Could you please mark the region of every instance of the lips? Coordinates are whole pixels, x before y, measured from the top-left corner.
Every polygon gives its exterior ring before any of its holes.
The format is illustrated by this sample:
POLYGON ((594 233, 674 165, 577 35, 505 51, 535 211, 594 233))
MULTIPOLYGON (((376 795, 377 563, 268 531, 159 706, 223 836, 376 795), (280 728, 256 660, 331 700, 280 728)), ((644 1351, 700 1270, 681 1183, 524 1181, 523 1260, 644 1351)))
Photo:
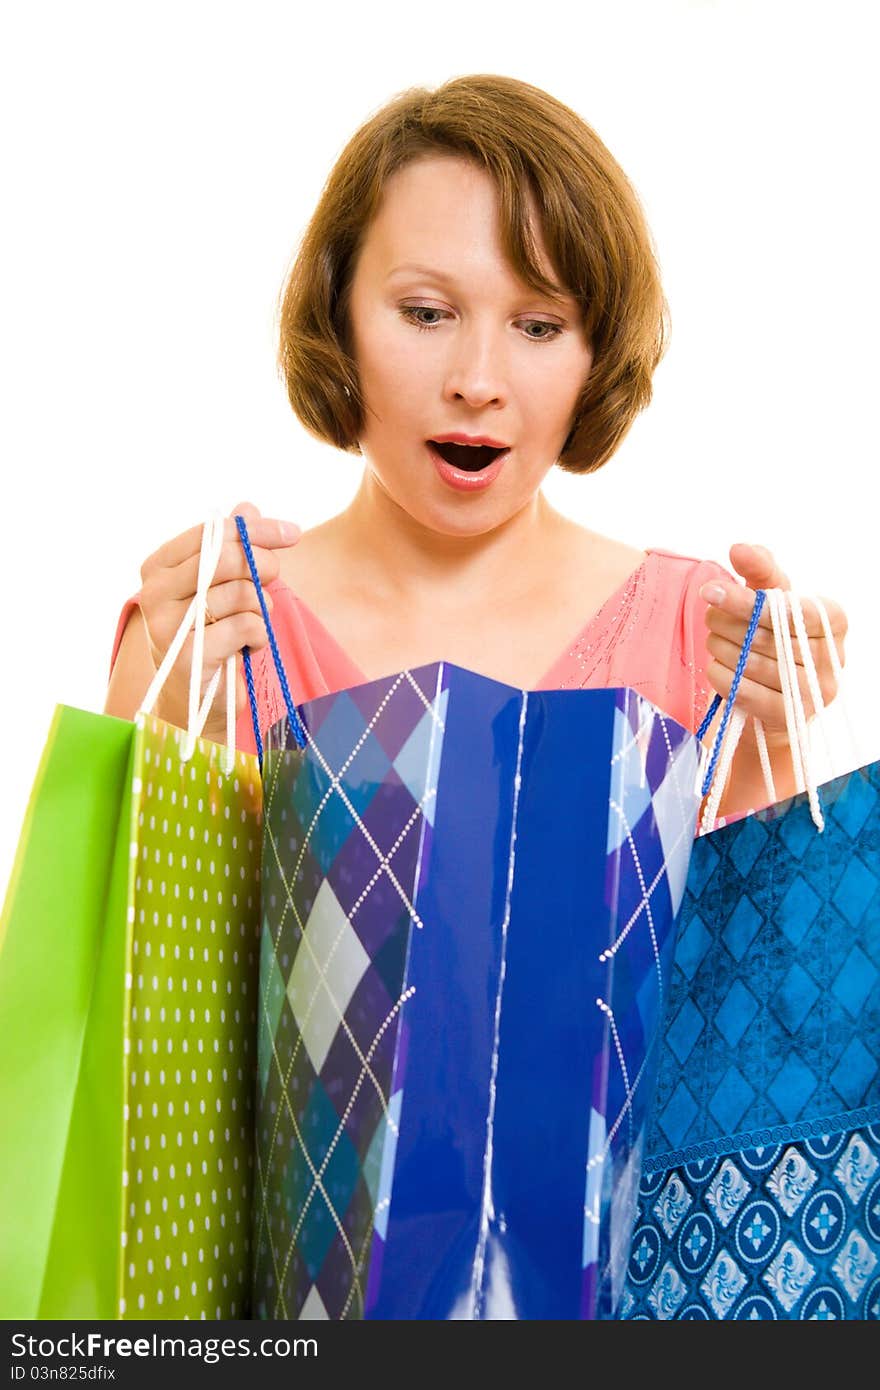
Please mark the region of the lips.
POLYGON ((485 462, 479 457, 481 450, 476 446, 465 446, 476 458, 467 458, 468 467, 462 467, 449 461, 440 450, 457 441, 433 441, 426 441, 426 452, 440 480, 445 486, 462 495, 473 495, 484 492, 493 486, 502 473, 511 452, 511 447, 488 446, 486 452, 496 455, 491 462, 485 462))
POLYGON ((468 445, 451 442, 438 442, 430 439, 428 442, 439 455, 455 468, 467 472, 479 472, 487 468, 498 456, 506 451, 504 448, 481 445, 468 445))

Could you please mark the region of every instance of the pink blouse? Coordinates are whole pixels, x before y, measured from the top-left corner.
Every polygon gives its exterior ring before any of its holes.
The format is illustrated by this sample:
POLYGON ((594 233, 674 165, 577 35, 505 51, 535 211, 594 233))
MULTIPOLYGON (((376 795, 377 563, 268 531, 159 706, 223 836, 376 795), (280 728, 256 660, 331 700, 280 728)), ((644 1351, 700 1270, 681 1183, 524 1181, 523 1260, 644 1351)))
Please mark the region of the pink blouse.
MULTIPOLYGON (((578 632, 535 688, 631 687, 684 726, 695 733, 714 694, 705 676, 711 659, 706 648, 705 601, 699 597, 700 586, 713 579, 739 582, 718 563, 655 548, 648 550, 645 559, 578 632)), ((366 682, 366 677, 307 605, 280 579, 266 586, 274 601, 272 623, 295 704, 366 682)), ((268 644, 253 653, 253 670, 261 734, 284 714, 284 703, 268 644)), ((257 751, 248 704, 237 721, 236 747, 252 753, 257 751)), ((128 599, 120 615, 111 660, 112 671, 127 622, 139 597, 128 599)))

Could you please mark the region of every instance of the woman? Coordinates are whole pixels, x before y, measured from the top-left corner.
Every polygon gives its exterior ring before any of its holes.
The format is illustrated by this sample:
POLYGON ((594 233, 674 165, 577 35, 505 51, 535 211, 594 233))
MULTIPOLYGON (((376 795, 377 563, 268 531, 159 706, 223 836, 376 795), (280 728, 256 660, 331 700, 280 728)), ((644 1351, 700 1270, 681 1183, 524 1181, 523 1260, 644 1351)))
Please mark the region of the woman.
MULTIPOLYGON (((512 78, 479 74, 400 94, 355 133, 331 173, 284 290, 279 357, 293 410, 313 436, 366 459, 359 491, 347 509, 306 533, 242 506, 297 701, 442 658, 521 688, 629 685, 695 731, 715 691, 727 695, 757 587, 787 587, 788 581, 763 547, 735 545, 729 555, 745 586, 715 562, 633 547, 577 525, 550 506, 540 488, 551 467, 588 474, 607 462, 652 393, 651 376, 666 347, 666 306, 643 212, 626 176, 590 127, 549 94, 512 78)), ((106 710, 132 718, 195 590, 201 527, 194 527, 158 549, 142 566, 143 586, 120 616, 106 710)), ((258 604, 232 520, 211 591, 204 679, 245 644, 254 650, 261 726, 268 727, 282 712, 258 604)), ((762 617, 738 697, 739 708, 763 720, 779 796, 795 790, 769 616, 762 617)), ((737 750, 720 814, 743 812, 767 799, 751 723, 737 750)), ((158 710, 170 722, 185 723, 191 638, 158 710)), ((243 679, 239 673, 237 746, 255 748, 243 679)), ((821 642, 816 650, 823 698, 832 700, 837 687, 821 642)), ((838 604, 826 603, 842 661, 846 619, 838 604)), ((205 733, 224 739, 222 689, 205 733)), ((817 613, 806 604, 809 635, 822 636, 817 613)))

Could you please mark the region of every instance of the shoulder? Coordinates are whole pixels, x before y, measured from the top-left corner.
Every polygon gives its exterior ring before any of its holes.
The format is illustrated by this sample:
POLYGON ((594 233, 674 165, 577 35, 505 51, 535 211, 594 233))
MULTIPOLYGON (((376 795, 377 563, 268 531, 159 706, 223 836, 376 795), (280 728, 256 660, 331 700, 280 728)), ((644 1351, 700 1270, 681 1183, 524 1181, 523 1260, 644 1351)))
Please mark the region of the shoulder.
POLYGON ((699 594, 703 585, 714 580, 737 584, 741 582, 724 566, 712 559, 685 554, 653 546, 648 553, 650 573, 647 579, 649 624, 652 637, 663 643, 666 664, 663 685, 653 699, 661 708, 665 708, 686 727, 695 733, 715 693, 707 675, 712 659, 707 646, 709 631, 707 624, 708 602, 699 594))
POLYGON ((705 604, 705 600, 699 599, 699 590, 705 583, 715 580, 738 584, 742 582, 724 566, 713 559, 685 554, 658 547, 649 547, 647 554, 647 565, 651 568, 653 583, 659 591, 667 593, 671 600, 676 595, 684 599, 705 604))
POLYGON ((559 544, 555 549, 556 562, 570 572, 593 575, 608 582, 623 583, 628 576, 645 564, 649 553, 612 537, 592 531, 568 518, 560 517, 561 526, 559 544))
POLYGON ((716 581, 740 585, 741 581, 725 567, 714 560, 654 547, 648 551, 648 571, 645 589, 650 598, 649 606, 652 625, 669 632, 672 645, 678 649, 687 663, 697 651, 700 665, 705 664, 705 644, 708 634, 706 616, 710 605, 700 592, 705 583, 716 581))
POLYGON ((304 531, 296 545, 276 551, 280 563, 279 576, 269 587, 274 591, 287 590, 304 601, 308 606, 320 608, 326 598, 339 591, 340 582, 345 572, 344 555, 337 540, 335 527, 332 520, 304 531))
POLYGON ((649 547, 647 554, 654 558, 657 566, 667 570, 673 570, 681 574, 706 571, 707 577, 722 576, 735 582, 740 582, 722 565, 713 559, 686 554, 659 547, 649 547))
POLYGON ((675 610, 706 606, 705 600, 699 599, 699 589, 711 580, 740 584, 740 580, 723 565, 713 559, 679 552, 664 547, 650 546, 643 550, 613 538, 596 533, 566 518, 561 542, 555 553, 555 562, 571 572, 594 577, 598 589, 604 588, 611 592, 631 578, 637 579, 640 593, 675 610))

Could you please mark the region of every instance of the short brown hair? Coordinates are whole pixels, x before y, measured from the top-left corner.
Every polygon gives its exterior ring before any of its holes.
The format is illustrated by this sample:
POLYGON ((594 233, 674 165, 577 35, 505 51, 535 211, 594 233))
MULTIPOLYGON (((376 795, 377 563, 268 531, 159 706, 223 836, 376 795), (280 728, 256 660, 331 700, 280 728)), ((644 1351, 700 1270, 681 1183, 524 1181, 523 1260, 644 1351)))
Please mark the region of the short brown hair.
POLYGON ((558 463, 567 472, 590 473, 606 463, 652 396, 652 375, 668 344, 669 315, 648 225, 633 186, 593 129, 579 115, 543 90, 508 76, 480 74, 454 78, 433 91, 419 86, 403 91, 369 118, 351 138, 331 171, 279 297, 279 367, 295 414, 312 435, 345 451, 358 453, 363 407, 348 323, 348 299, 359 247, 380 202, 387 178, 420 155, 448 152, 469 158, 492 176, 498 188, 504 253, 523 282, 542 294, 553 289, 534 263, 524 190, 527 184, 535 198, 550 259, 566 290, 579 301, 594 359, 558 463))

